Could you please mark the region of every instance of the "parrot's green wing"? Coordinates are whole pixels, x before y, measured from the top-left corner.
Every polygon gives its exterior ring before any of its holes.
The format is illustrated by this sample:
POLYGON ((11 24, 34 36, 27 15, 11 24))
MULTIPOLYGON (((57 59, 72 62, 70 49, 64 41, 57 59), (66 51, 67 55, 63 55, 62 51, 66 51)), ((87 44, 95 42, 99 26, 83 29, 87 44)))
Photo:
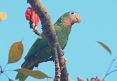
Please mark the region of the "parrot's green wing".
MULTIPOLYGON (((26 57, 25 56, 25 61, 22 65, 22 68, 26 68, 31 70, 35 67, 37 67, 39 62, 42 60, 46 59, 52 56, 52 53, 48 44, 46 40, 46 38, 42 32, 41 37, 42 35, 42 39, 38 39, 37 37, 37 39, 32 46, 29 51, 26 57)), ((79 23, 81 20, 80 15, 76 12, 67 12, 63 14, 57 21, 54 25, 56 33, 56 35, 58 39, 59 44, 62 50, 63 49, 66 47, 69 35, 73 24, 75 23, 79 23)), ((16 79, 19 79, 19 81, 25 81, 25 80, 28 76, 21 73, 18 73, 16 77, 16 79)))
POLYGON ((65 44, 62 49, 64 49, 66 47, 68 40, 68 38, 65 44))
MULTIPOLYGON (((47 43, 45 35, 43 33, 41 34, 42 38, 43 39, 38 39, 37 37, 37 39, 32 46, 29 51, 27 55, 26 57, 25 55, 25 60, 29 59, 30 57, 38 53, 39 52, 41 52, 39 51, 48 46, 48 43, 47 43)), ((56 35, 58 36, 61 31, 61 27, 56 25, 55 23, 54 28, 55 26, 56 35)))

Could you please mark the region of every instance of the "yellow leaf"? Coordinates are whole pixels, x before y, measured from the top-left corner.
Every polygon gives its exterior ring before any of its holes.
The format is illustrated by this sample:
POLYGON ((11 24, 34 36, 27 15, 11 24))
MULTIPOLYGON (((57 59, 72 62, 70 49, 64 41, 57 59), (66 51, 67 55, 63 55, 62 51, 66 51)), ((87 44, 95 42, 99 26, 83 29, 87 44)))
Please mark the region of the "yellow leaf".
POLYGON ((111 54, 112 54, 112 53, 108 46, 106 45, 102 42, 98 42, 100 41, 97 42, 104 48, 111 54))
POLYGON ((40 71, 36 70, 31 70, 23 68, 22 68, 20 69, 14 70, 21 73, 22 73, 26 75, 31 76, 38 79, 49 78, 53 78, 46 75, 46 74, 40 71))
POLYGON ((12 45, 10 48, 9 52, 8 63, 13 63, 19 61, 23 53, 23 45, 21 40, 20 42, 16 42, 13 44, 12 45))
POLYGON ((0 12, 0 20, 5 20, 7 16, 5 12, 0 12))

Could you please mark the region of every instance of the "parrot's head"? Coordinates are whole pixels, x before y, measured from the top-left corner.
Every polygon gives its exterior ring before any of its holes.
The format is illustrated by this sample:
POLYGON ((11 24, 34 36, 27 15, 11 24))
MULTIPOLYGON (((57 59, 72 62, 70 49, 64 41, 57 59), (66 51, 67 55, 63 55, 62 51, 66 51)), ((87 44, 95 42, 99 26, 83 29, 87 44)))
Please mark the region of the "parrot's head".
POLYGON ((80 23, 81 21, 81 17, 77 12, 71 11, 69 12, 64 13, 60 18, 59 18, 57 22, 66 24, 67 26, 71 26, 75 23, 80 23))

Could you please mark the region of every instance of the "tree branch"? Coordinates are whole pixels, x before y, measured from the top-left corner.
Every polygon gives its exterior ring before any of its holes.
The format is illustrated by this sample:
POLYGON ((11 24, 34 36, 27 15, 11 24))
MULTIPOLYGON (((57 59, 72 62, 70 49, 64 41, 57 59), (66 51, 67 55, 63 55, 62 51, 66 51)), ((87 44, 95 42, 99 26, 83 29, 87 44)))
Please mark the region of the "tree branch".
POLYGON ((28 4, 29 2, 30 4, 33 8, 39 17, 41 21, 42 27, 43 32, 47 39, 49 45, 51 49, 53 58, 55 62, 55 81, 68 81, 68 75, 67 70, 65 65, 64 60, 62 57, 61 49, 58 42, 55 31, 54 27, 51 21, 50 16, 49 16, 47 11, 41 3, 40 0, 27 0, 28 4), (61 67, 63 67, 63 66, 65 67, 61 70, 60 66, 61 67))
POLYGON ((60 81, 68 81, 69 80, 68 77, 69 79, 67 69, 66 67, 65 58, 63 58, 63 57, 60 50, 61 49, 59 45, 58 44, 58 48, 57 46, 59 60, 61 69, 61 77, 60 81))
POLYGON ((56 50, 58 43, 57 38, 56 37, 54 28, 51 21, 50 16, 49 16, 47 11, 41 3, 40 0, 28 0, 28 1, 38 15, 41 21, 43 32, 46 37, 50 47, 52 51, 52 55, 55 62, 55 68, 56 66, 55 73, 56 71, 55 76, 55 81, 60 81, 60 69, 59 62, 57 54, 57 48, 56 50))

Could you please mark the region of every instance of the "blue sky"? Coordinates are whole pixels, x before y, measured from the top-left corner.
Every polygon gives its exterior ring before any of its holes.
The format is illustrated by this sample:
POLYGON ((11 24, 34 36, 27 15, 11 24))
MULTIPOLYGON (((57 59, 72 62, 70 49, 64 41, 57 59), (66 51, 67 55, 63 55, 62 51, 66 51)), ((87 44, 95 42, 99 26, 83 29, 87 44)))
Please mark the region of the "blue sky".
MULTIPOLYGON (((64 51, 65 51, 65 56, 67 59, 67 67, 69 74, 69 75, 73 81, 77 81, 76 77, 79 76, 86 80, 86 78, 89 78, 97 76, 100 78, 103 78, 113 58, 117 57, 117 28, 117 0, 59 0, 55 1, 49 0, 41 0, 44 5, 48 11, 51 17, 53 23, 55 23, 58 18, 64 13, 68 11, 74 11, 78 12, 81 16, 82 20, 80 24, 75 24, 72 29, 67 46, 64 51), (103 48, 97 43, 97 41, 101 41, 105 43, 111 49, 112 53, 112 55, 111 55, 103 48)), ((6 68, 6 70, 13 70, 19 68, 24 60, 24 57, 27 53, 34 41, 36 40, 37 36, 32 31, 29 27, 29 23, 26 20, 24 15, 26 10, 29 5, 26 1, 27 0, 10 0, 12 1, 5 0, 1 0, 0 3, 0 12, 6 12, 7 14, 7 18, 5 21, 1 21, 0 24, 0 56, 1 54, 0 60, 0 64, 3 68, 5 66, 8 60, 8 55, 10 47, 13 43, 19 41, 24 37, 23 43, 24 45, 24 52, 22 57, 21 60, 16 63, 12 64, 9 64, 6 68)), ((50 76, 54 77, 54 63, 52 62, 46 62, 48 63, 43 63, 37 68, 41 71, 45 73, 50 76)), ((106 77, 105 81, 117 81, 117 72, 115 72, 107 77, 106 77)), ((13 80, 17 72, 10 71, 8 72, 4 72, 13 80)), ((0 76, 0 81, 8 81, 6 77, 7 76, 1 75, 0 76)), ((39 80, 31 77, 27 77, 29 78, 25 81, 37 81, 39 80)), ((117 65, 117 61, 115 61, 113 65, 111 70, 116 69, 115 66, 117 65)), ((41 31, 41 24, 39 24, 38 27, 41 31)), ((40 81, 46 81, 48 80, 44 79, 40 81)), ((50 81, 52 79, 48 79, 50 81)))

